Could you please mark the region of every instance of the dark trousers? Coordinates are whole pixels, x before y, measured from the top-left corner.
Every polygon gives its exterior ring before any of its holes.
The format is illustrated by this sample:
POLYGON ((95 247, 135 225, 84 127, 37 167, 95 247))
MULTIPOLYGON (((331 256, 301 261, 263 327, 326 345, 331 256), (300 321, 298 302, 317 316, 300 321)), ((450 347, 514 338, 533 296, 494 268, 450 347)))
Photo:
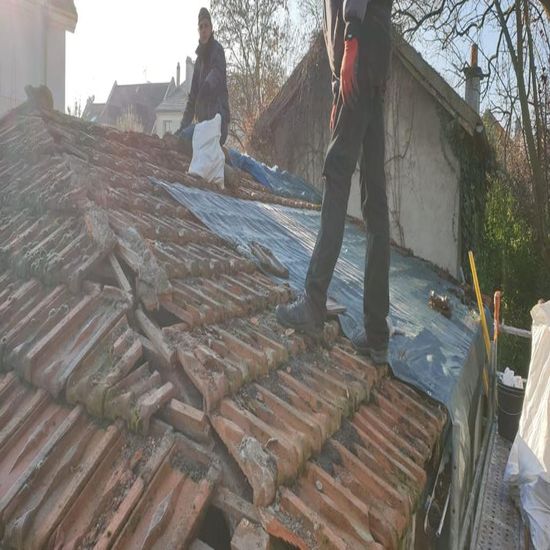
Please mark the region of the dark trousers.
POLYGON ((389 312, 389 275, 390 253, 389 221, 384 164, 385 156, 384 92, 382 88, 363 85, 359 104, 353 110, 345 106, 339 98, 337 108, 337 120, 327 152, 323 172, 325 183, 321 215, 321 224, 306 280, 306 292, 319 314, 325 316, 327 292, 342 245, 346 215, 352 177, 361 153, 360 176, 362 214, 366 224, 367 240, 366 261, 364 279, 364 319, 368 344, 376 349, 387 345, 389 336, 386 318, 389 312))

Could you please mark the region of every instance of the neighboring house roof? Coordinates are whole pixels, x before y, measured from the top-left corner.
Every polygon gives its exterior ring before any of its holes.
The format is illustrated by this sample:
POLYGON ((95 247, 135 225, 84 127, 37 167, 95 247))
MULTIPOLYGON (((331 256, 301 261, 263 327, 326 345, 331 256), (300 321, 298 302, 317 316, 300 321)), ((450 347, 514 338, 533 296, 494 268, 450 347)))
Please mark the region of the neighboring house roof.
POLYGON ((89 122, 98 122, 99 117, 104 109, 105 107, 105 103, 98 103, 88 102, 86 105, 82 114, 82 119, 89 122))
POLYGON ((106 125, 115 126, 119 118, 132 109, 142 123, 144 133, 152 133, 156 119, 155 109, 164 101, 168 93, 174 87, 173 80, 171 82, 161 83, 148 83, 125 85, 119 85, 116 80, 103 110, 98 119, 98 123, 106 125))
MULTIPOLYGON (((187 174, 190 158, 178 138, 165 139, 98 126, 26 103, 0 120, 0 334, 4 375, 0 377, 0 530, 5 546, 36 547, 51 546, 205 548, 197 539, 210 502, 237 522, 233 548, 250 548, 243 541, 269 533, 301 548, 381 548, 398 548, 411 523, 426 484, 426 468, 447 421, 444 409, 354 353, 334 322, 327 323, 322 346, 276 324, 273 307, 290 299, 290 288, 273 282, 232 246, 198 222, 189 211, 151 186, 149 176, 214 190, 218 188, 187 174)), ((298 207, 312 206, 273 195, 238 173, 223 192, 241 198, 298 207)))
MULTIPOLYGON (((324 64, 328 70, 328 58, 326 52, 324 37, 322 33, 318 33, 314 39, 309 50, 295 68, 290 76, 271 102, 258 119, 255 124, 253 133, 255 139, 269 139, 271 125, 278 120, 285 110, 297 97, 298 102, 300 98, 299 94, 306 80, 310 79, 310 71, 318 69, 320 64, 324 64)), ((326 85, 330 85, 329 81, 326 85)))
POLYGON ((163 102, 158 105, 155 112, 183 112, 186 106, 189 93, 189 85, 186 83, 182 83, 179 87, 175 87, 171 92, 167 94, 163 102))
MULTIPOLYGON (((422 56, 396 32, 394 32, 394 53, 415 78, 452 116, 456 118, 465 130, 472 136, 482 126, 482 122, 478 114, 466 102, 422 56)), ((308 79, 309 71, 316 67, 321 63, 328 65, 328 61, 322 33, 318 34, 308 52, 300 62, 274 99, 257 121, 254 134, 260 138, 268 132, 271 125, 281 114, 290 103, 300 98, 299 93, 305 80, 308 79)))

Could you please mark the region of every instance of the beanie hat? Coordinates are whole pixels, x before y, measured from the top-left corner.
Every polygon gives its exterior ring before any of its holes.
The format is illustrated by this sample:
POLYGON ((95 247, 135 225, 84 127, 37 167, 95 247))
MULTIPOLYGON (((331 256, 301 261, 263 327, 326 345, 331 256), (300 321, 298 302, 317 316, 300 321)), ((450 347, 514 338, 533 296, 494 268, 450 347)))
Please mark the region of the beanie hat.
POLYGON ((199 24, 204 19, 208 19, 208 20, 212 26, 212 22, 210 14, 208 10, 208 9, 203 7, 203 8, 200 9, 198 19, 199 24))

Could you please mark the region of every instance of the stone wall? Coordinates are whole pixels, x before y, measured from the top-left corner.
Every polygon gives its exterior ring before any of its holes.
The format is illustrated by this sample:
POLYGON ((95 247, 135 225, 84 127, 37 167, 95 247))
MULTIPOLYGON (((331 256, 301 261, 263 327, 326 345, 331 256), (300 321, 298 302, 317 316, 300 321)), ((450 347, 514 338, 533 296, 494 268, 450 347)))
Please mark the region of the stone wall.
POLYGON ((65 111, 65 30, 60 24, 50 20, 39 6, 29 3, 0 2, 0 116, 27 99, 23 88, 28 84, 35 86, 46 84, 52 92, 55 109, 65 111))

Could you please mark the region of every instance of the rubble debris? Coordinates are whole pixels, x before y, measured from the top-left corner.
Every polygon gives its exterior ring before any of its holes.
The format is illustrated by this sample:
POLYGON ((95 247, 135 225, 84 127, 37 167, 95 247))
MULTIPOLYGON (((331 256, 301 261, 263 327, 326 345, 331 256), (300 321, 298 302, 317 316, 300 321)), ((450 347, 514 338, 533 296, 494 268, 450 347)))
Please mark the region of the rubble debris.
POLYGON ((433 290, 431 290, 428 302, 431 308, 439 312, 447 318, 451 318, 452 314, 452 308, 450 300, 448 296, 443 296, 439 295, 433 290))

